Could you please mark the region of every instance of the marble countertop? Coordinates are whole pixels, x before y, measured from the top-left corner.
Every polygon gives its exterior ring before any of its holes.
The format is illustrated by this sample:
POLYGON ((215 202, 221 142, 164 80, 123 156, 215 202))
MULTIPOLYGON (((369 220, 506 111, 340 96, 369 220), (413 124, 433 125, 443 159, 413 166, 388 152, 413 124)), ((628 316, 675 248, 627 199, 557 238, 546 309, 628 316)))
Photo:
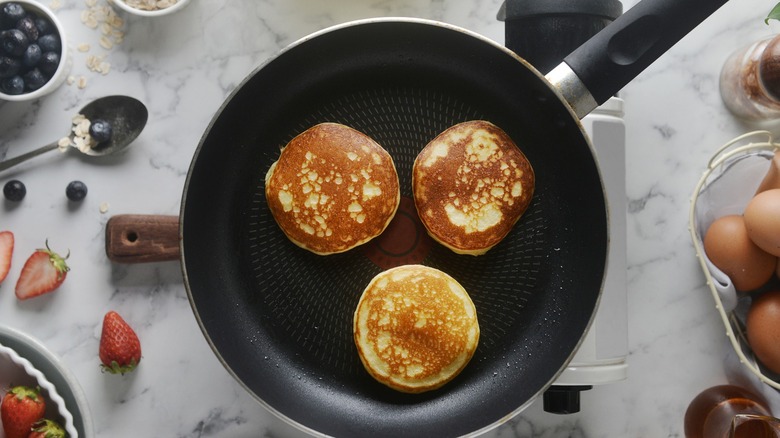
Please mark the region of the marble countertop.
MULTIPOLYGON (((501 0, 450 1, 446 0, 195 0, 182 11, 166 18, 148 19, 124 16, 123 37, 108 50, 100 46, 101 30, 86 26, 81 18, 90 1, 60 0, 56 12, 69 33, 74 84, 66 84, 52 94, 33 103, 0 103, 0 158, 7 159, 62 137, 69 128, 71 117, 84 104, 102 95, 125 94, 139 98, 150 108, 150 123, 131 149, 122 156, 99 161, 53 152, 0 174, 0 184, 16 178, 26 183, 27 197, 20 203, 0 202, 0 229, 12 230, 16 237, 15 261, 8 279, 0 287, 0 322, 41 340, 75 374, 89 401, 96 437, 216 437, 299 436, 303 434, 268 412, 229 375, 206 344, 191 309, 177 262, 126 266, 109 263, 104 251, 104 224, 113 215, 125 213, 177 214, 188 167, 203 130, 227 95, 254 68, 295 40, 331 25, 355 19, 380 16, 413 16, 450 22, 503 43, 503 24, 495 19, 501 0), (18 303, 12 290, 26 254, 43 245, 46 238, 54 249, 69 250, 71 271, 65 284, 54 294, 18 303), (145 351, 137 372, 121 377, 100 373, 97 352, 103 313, 114 308, 135 327, 145 351), (64 194, 67 183, 78 178, 88 185, 89 196, 79 204, 69 203, 64 194), (111 65, 107 74, 90 70, 88 56, 96 56, 111 65)), ((709 158, 719 146, 754 127, 736 120, 721 103, 717 79, 724 59, 736 48, 780 30, 780 23, 762 23, 774 1, 732 0, 621 91, 625 102, 628 277, 628 379, 583 392, 581 413, 559 416, 544 412, 540 401, 485 435, 491 437, 637 437, 682 436, 682 419, 689 401, 701 390, 727 381, 724 359, 730 352, 721 322, 695 256, 688 229, 689 198, 709 158)))

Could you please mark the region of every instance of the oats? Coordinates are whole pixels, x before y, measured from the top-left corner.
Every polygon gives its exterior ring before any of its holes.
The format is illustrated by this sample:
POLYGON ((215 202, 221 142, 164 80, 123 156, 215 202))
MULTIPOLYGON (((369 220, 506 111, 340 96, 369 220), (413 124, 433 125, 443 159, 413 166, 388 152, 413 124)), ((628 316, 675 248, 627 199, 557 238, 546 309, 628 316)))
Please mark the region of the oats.
POLYGON ((60 0, 52 0, 50 4, 50 8, 54 10, 55 10, 59 9, 62 5, 60 0))
POLYGON ((100 204, 99 209, 100 213, 103 214, 107 213, 109 209, 109 204, 108 202, 104 202, 100 204))
POLYGON ((78 79, 78 81, 77 85, 79 89, 83 89, 86 88, 87 82, 86 78, 84 76, 80 76, 78 79))
POLYGON ((62 137, 58 142, 58 146, 61 151, 64 151, 68 149, 68 148, 72 143, 71 144, 71 139, 68 137, 62 137))
POLYGON ((74 84, 76 80, 75 76, 71 75, 69 75, 66 80, 66 81, 68 85, 72 85, 74 84))
POLYGON ((84 53, 89 51, 91 47, 90 44, 86 43, 82 43, 77 46, 77 50, 80 52, 84 53))
POLYGON ((161 10, 172 6, 177 3, 177 0, 120 0, 129 6, 141 10, 150 11, 161 10))
POLYGON ((113 42, 106 37, 105 36, 101 36, 99 40, 100 46, 107 50, 110 50, 113 46, 113 42))

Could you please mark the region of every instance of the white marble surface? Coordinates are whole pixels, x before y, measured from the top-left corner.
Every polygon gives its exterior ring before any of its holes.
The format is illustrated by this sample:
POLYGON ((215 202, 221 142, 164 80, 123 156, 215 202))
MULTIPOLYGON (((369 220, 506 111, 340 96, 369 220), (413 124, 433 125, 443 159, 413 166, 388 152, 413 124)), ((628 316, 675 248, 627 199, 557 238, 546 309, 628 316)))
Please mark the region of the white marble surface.
MULTIPOLYGON (((108 52, 98 46, 99 33, 80 23, 85 0, 62 0, 57 13, 68 30, 74 57, 72 75, 87 77, 87 86, 64 85, 52 95, 33 103, 0 103, 0 158, 12 157, 61 137, 68 130, 71 117, 80 106, 102 95, 121 93, 136 96, 150 108, 150 123, 127 155, 97 162, 55 152, 0 174, 0 185, 13 178, 24 180, 29 194, 19 205, 0 202, 0 227, 16 233, 16 258, 9 277, 0 287, 0 323, 17 328, 43 341, 77 377, 88 397, 97 437, 214 437, 301 436, 299 432, 267 412, 231 378, 207 346, 190 308, 177 262, 132 266, 111 265, 104 253, 103 227, 110 216, 122 213, 177 214, 188 165, 205 126, 231 89, 257 65, 300 37, 333 24, 374 16, 414 16, 446 21, 503 42, 503 24, 494 20, 501 0, 197 0, 178 14, 160 19, 127 18, 124 42, 108 52), (97 352, 102 314, 116 309, 137 329, 145 354, 138 371, 120 378, 99 372, 97 352), (48 238, 52 248, 71 251, 71 271, 65 284, 54 294, 18 303, 12 289, 25 257, 48 238), (69 205, 64 194, 65 185, 76 178, 89 186, 89 195, 81 205, 69 205), (106 76, 88 71, 87 54, 104 54, 112 69, 106 76), (86 41, 93 48, 86 54, 75 50, 75 46, 86 41), (98 211, 102 203, 109 203, 108 213, 98 211)), ((624 89, 627 137, 629 379, 597 388, 582 394, 582 412, 566 416, 544 413, 540 401, 486 435, 492 437, 682 437, 682 417, 689 401, 703 388, 726 382, 723 361, 730 349, 695 257, 686 224, 691 193, 709 157, 719 145, 752 128, 734 119, 722 105, 717 88, 720 65, 733 49, 780 30, 780 23, 762 23, 773 1, 732 0, 624 89)))

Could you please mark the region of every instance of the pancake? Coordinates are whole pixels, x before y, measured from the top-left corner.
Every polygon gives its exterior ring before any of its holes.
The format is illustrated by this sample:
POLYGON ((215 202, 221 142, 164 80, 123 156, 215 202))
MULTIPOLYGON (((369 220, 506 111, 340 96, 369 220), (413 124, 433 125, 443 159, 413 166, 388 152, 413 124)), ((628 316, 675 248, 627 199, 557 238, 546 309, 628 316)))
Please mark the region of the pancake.
POLYGON ((265 181, 265 195, 272 215, 286 236, 295 244, 317 254, 324 255, 343 252, 362 244, 381 234, 393 217, 401 200, 398 177, 392 158, 385 149, 368 136, 350 127, 335 123, 322 123, 308 129, 291 140, 282 150, 279 158, 268 170, 265 181))
POLYGON ((418 393, 438 389, 457 376, 472 358, 477 346, 480 332, 475 307, 468 294, 456 280, 440 270, 420 265, 404 265, 383 272, 374 277, 362 294, 354 315, 354 338, 361 361, 368 372, 374 379, 396 390, 411 393, 418 393))
POLYGON ((413 166, 413 195, 419 217, 431 237, 456 253, 475 255, 483 254, 504 239, 529 206, 535 186, 535 176, 529 161, 512 140, 504 131, 487 121, 475 120, 454 125, 437 136, 418 154, 413 166))

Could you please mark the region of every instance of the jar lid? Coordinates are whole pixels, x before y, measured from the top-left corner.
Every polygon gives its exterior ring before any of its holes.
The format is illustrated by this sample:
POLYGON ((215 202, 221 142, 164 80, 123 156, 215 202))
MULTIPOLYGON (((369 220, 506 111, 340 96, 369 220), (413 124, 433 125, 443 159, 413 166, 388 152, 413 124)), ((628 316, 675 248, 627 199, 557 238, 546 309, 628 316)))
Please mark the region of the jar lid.
POLYGON ((547 0, 543 1, 535 0, 507 0, 502 4, 498 15, 498 19, 504 21, 543 15, 586 15, 601 16, 611 20, 618 18, 623 13, 623 8, 622 3, 618 0, 547 0))

